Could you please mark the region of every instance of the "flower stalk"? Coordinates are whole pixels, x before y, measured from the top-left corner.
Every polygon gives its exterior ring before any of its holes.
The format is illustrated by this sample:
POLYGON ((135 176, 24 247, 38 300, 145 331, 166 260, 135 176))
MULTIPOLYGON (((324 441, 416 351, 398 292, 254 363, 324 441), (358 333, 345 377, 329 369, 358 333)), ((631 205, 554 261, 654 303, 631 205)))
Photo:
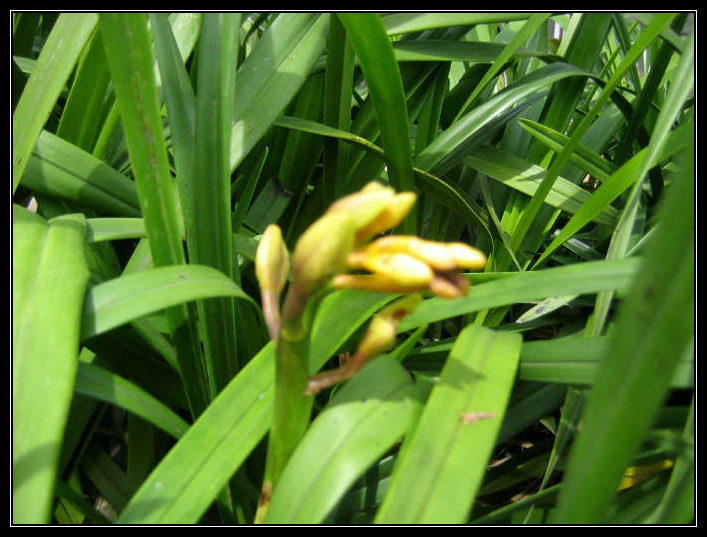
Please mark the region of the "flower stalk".
POLYGON ((292 257, 292 278, 284 305, 280 308, 280 296, 285 286, 290 268, 290 258, 277 225, 268 226, 262 238, 256 256, 256 275, 260 284, 264 316, 271 336, 276 345, 276 367, 273 418, 269 439, 264 481, 255 521, 263 523, 270 501, 271 493, 309 423, 314 393, 352 377, 366 363, 394 346, 398 326, 403 317, 412 312, 422 299, 420 292, 425 291, 447 298, 456 298, 468 293, 469 281, 458 271, 483 269, 486 263, 484 253, 462 243, 439 243, 412 236, 387 235, 368 242, 374 237, 399 225, 417 200, 412 192, 397 193, 391 188, 372 181, 357 193, 343 197, 330 206, 323 216, 312 224, 297 241, 292 257), (406 294, 375 315, 353 357, 337 369, 312 376, 309 370, 309 348, 312 319, 322 297, 331 290, 348 288, 406 294))

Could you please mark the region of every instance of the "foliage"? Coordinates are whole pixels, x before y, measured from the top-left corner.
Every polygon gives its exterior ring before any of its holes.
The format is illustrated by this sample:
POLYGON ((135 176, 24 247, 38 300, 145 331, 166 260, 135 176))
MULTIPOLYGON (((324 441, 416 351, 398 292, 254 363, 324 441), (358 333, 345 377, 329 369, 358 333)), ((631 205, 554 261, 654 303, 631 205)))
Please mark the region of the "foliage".
MULTIPOLYGON (((335 201, 375 181, 418 196, 396 232, 438 242, 471 244, 489 257, 485 270, 463 276, 472 285, 467 295, 451 299, 425 292, 421 303, 398 323, 395 345, 348 380, 319 393, 301 408, 302 429, 268 499, 267 523, 353 524, 386 523, 612 523, 689 524, 694 522, 695 43, 693 13, 368 13, 120 14, 13 12, 12 108, 13 524, 164 523, 252 524, 256 519, 268 454, 268 437, 276 404, 276 349, 262 304, 255 267, 257 247, 268 225, 279 225, 285 255, 335 201)), ((304 376, 335 369, 360 344, 367 326, 399 293, 324 287, 307 319, 307 338, 293 351, 304 357, 304 376)), ((293 268, 309 264, 328 245, 326 225, 293 268)), ((274 273, 278 293, 292 275, 274 273)))

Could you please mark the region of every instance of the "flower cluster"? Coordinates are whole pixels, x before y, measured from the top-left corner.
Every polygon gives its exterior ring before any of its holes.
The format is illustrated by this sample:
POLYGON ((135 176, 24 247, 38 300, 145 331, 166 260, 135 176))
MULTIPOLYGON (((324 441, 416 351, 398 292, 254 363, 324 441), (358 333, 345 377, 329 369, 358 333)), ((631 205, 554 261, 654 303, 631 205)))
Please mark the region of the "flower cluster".
MULTIPOLYGON (((298 240, 292 256, 292 282, 281 316, 279 302, 290 268, 289 256, 278 227, 273 224, 266 229, 256 255, 256 274, 261 287, 264 316, 272 338, 276 341, 291 321, 300 319, 311 297, 329 285, 339 289, 355 289, 407 294, 426 291, 445 298, 457 298, 468 293, 469 282, 459 271, 484 269, 487 259, 482 252, 463 243, 441 243, 406 235, 388 235, 369 240, 399 225, 416 202, 416 194, 409 192, 399 193, 377 182, 371 182, 358 192, 344 197, 332 204, 323 216, 313 223, 298 240)), ((393 345, 397 323, 420 301, 416 298, 401 302, 375 317, 354 358, 340 370, 313 377, 307 392, 312 394, 324 387, 349 377, 368 360, 393 345)))

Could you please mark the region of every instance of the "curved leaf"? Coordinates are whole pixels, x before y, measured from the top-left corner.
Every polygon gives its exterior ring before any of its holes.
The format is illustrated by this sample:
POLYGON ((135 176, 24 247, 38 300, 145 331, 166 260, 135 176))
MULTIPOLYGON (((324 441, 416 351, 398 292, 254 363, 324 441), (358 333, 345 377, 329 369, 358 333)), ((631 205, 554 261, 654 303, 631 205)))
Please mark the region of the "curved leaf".
POLYGON ((391 447, 408 429, 414 409, 414 388, 410 375, 389 355, 375 360, 365 367, 348 383, 337 394, 312 424, 290 459, 275 489, 265 522, 279 524, 313 524, 322 522, 327 514, 359 476, 391 447))
POLYGON ((324 49, 328 32, 328 14, 296 13, 284 13, 279 15, 257 43, 252 52, 239 68, 236 78, 236 98, 234 108, 234 119, 231 137, 231 170, 238 166, 295 95, 324 49))
POLYGON ((255 303, 240 287, 222 273, 212 268, 199 265, 173 265, 165 267, 160 267, 122 276, 97 285, 87 291, 84 307, 82 330, 82 338, 87 339, 145 315, 179 304, 204 298, 223 296, 231 296, 255 303))
POLYGON ((467 296, 452 300, 433 298, 424 301, 410 315, 403 319, 399 327, 399 332, 403 332, 421 325, 489 308, 528 301, 541 300, 551 296, 566 294, 587 294, 609 289, 625 289, 629 287, 636 272, 639 260, 632 258, 627 259, 594 261, 537 271, 515 273, 504 278, 473 287, 467 296))
POLYGON ((168 407, 138 386, 114 373, 98 366, 86 363, 80 361, 77 373, 76 382, 74 389, 76 393, 104 401, 129 411, 151 423, 175 438, 180 438, 186 432, 189 427, 188 423, 181 418, 168 407))

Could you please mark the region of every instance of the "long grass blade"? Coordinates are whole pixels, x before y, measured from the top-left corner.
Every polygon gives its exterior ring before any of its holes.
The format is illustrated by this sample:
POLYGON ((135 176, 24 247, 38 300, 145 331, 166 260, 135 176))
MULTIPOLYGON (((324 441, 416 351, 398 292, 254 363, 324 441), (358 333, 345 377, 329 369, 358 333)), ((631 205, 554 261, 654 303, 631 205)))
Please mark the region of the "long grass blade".
MULTIPOLYGON (((146 14, 100 14, 100 25, 108 62, 116 92, 118 107, 136 181, 141 210, 148 236, 154 266, 183 264, 185 260, 182 243, 182 222, 178 210, 175 186, 170 176, 162 124, 159 113, 157 93, 154 76, 154 64, 146 14)), ((195 324, 186 307, 182 305, 167 311, 167 317, 178 354, 181 372, 186 380, 185 385, 193 413, 197 415, 206 407, 209 397, 207 372, 201 360, 195 324)))
POLYGON ((64 13, 59 16, 43 48, 34 70, 23 91, 13 115, 12 164, 12 193, 16 190, 36 141, 83 49, 96 27, 98 19, 96 13, 64 13))

